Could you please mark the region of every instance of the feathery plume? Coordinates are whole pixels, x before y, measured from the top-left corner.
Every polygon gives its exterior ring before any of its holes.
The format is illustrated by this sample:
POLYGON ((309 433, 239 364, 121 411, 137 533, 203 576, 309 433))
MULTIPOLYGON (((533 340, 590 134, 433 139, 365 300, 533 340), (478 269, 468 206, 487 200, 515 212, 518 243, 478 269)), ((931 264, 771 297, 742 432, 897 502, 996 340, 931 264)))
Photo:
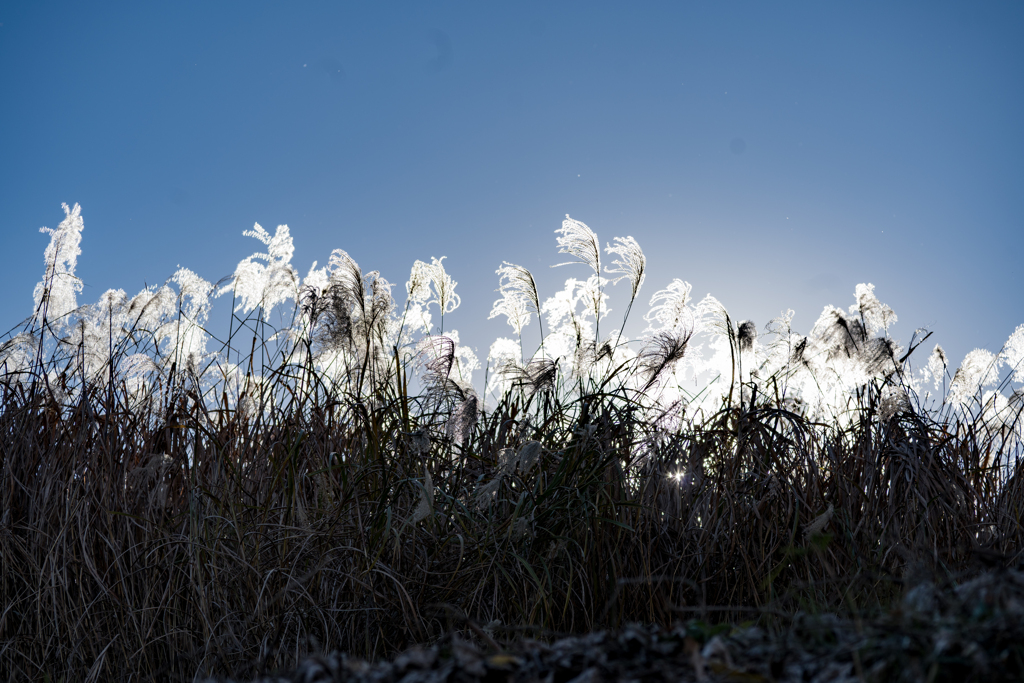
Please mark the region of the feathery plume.
POLYGON ((508 338, 501 337, 497 339, 492 343, 487 357, 488 363, 492 364, 499 370, 505 366, 508 362, 514 362, 519 355, 519 346, 516 341, 508 338))
POLYGON ((324 295, 330 285, 330 279, 327 266, 317 269, 318 262, 314 261, 299 290, 299 301, 302 309, 310 319, 316 319, 316 313, 320 310, 324 295))
POLYGON ((678 361, 684 357, 691 335, 686 332, 677 332, 661 331, 654 335, 640 352, 639 357, 640 376, 647 379, 641 391, 646 391, 657 384, 661 376, 672 369, 678 361))
POLYGON ((409 521, 410 524, 415 524, 427 518, 433 509, 434 501, 434 489, 430 472, 424 466, 424 480, 418 504, 413 513, 409 521))
POLYGON ((949 393, 950 400, 953 404, 962 405, 977 395, 980 390, 998 382, 1000 360, 995 354, 983 349, 975 349, 968 354, 954 375, 950 384, 949 393))
POLYGON ((496 271, 499 276, 499 290, 503 296, 513 295, 523 300, 529 309, 540 315, 540 305, 537 287, 533 275, 527 268, 506 262, 504 262, 496 271))
POLYGON ((137 353, 128 356, 122 359, 119 365, 119 369, 123 376, 128 380, 135 380, 150 373, 159 373, 159 368, 148 354, 141 353, 137 353))
POLYGON ((817 375, 821 369, 826 356, 817 341, 811 337, 794 335, 790 340, 790 352, 788 360, 788 364, 791 374, 800 371, 807 371, 813 376, 817 375))
POLYGON ((418 260, 413 269, 419 269, 428 279, 430 284, 433 288, 433 298, 428 302, 438 304, 442 314, 449 313, 457 309, 461 302, 460 296, 454 292, 457 284, 447 273, 443 265, 443 260, 447 257, 443 256, 439 259, 432 257, 431 263, 427 264, 418 260))
POLYGON ((39 231, 50 235, 50 241, 44 252, 45 271, 42 280, 36 285, 33 293, 36 323, 40 325, 47 320, 57 331, 66 324, 65 316, 77 308, 76 294, 82 292, 82 281, 74 275, 80 253, 81 232, 84 227, 80 206, 76 203, 72 208, 62 203, 65 218, 56 229, 41 227, 39 231))
POLYGON ((422 303, 428 308, 431 303, 437 304, 440 308, 441 320, 440 331, 444 334, 444 315, 457 309, 461 302, 459 295, 455 293, 456 282, 447 273, 443 265, 443 260, 447 257, 443 256, 439 259, 433 257, 430 264, 420 261, 414 263, 411 279, 407 284, 407 289, 412 300, 417 303, 422 303), (424 286, 425 281, 433 288, 433 298, 430 298, 430 291, 424 286))
POLYGON ((889 374, 896 371, 896 357, 900 349, 893 340, 884 338, 872 338, 861 344, 855 357, 860 365, 860 369, 869 377, 889 374))
POLYGON ((446 432, 456 445, 465 446, 469 439, 477 423, 479 415, 479 398, 474 391, 469 391, 451 414, 446 426, 446 432))
POLYGON ((166 336, 166 332, 162 333, 161 328, 165 326, 168 319, 178 311, 177 296, 171 288, 165 284, 159 288, 151 287, 144 289, 134 296, 128 304, 126 314, 130 321, 131 326, 136 329, 154 332, 159 340, 166 336))
POLYGON ((335 249, 330 256, 328 267, 330 274, 330 283, 334 296, 344 302, 346 307, 357 307, 363 310, 366 299, 366 294, 363 274, 360 267, 348 253, 340 249, 335 249))
POLYGON ((842 357, 851 358, 857 354, 858 348, 868 337, 861 321, 855 318, 850 320, 841 309, 828 305, 823 310, 811 331, 811 336, 827 351, 829 360, 842 357))
POLYGON ((160 377, 161 369, 147 353, 136 353, 121 359, 118 365, 118 371, 133 405, 140 407, 153 399, 155 394, 151 380, 160 377))
POLYGON ((728 312, 724 305, 711 294, 707 294, 694 308, 694 313, 697 323, 696 330, 714 330, 721 334, 728 334, 729 318, 728 312))
MULTIPOLYGON (((521 335, 522 328, 530 323, 530 311, 537 313, 539 325, 541 307, 535 281, 530 271, 523 267, 508 262, 504 262, 496 271, 499 276, 499 288, 502 298, 494 302, 489 318, 490 319, 502 314, 506 315, 508 323, 515 329, 517 335, 521 335)), ((543 330, 540 331, 543 339, 543 330)))
POLYGON ((392 343, 389 328, 394 305, 391 295, 391 284, 374 271, 364 274, 358 264, 343 250, 337 249, 332 252, 327 268, 329 272, 329 284, 322 297, 325 301, 318 316, 321 320, 315 336, 321 346, 321 353, 331 354, 343 350, 356 355, 360 366, 375 372, 377 364, 387 355, 392 343))
POLYGON ((170 281, 178 285, 177 306, 180 315, 167 336, 173 335, 173 348, 170 349, 166 359, 168 363, 174 363, 194 374, 198 374, 200 364, 206 355, 207 333, 203 328, 209 312, 209 297, 214 289, 213 285, 187 268, 179 268, 170 281))
POLYGON ((632 236, 614 238, 615 246, 610 244, 606 246, 605 252, 619 256, 613 263, 614 268, 605 268, 606 272, 610 274, 619 274, 620 276, 611 281, 616 284, 623 279, 629 279, 631 287, 631 302, 635 299, 644 281, 646 273, 646 259, 639 245, 632 236))
POLYGON ((874 285, 869 283, 861 283, 856 286, 855 290, 856 304, 850 306, 849 311, 851 315, 860 315, 865 326, 870 334, 875 334, 881 331, 887 331, 889 326, 898 321, 894 311, 887 305, 881 303, 874 293, 874 285))
POLYGON ((431 278, 430 267, 424 262, 416 260, 411 269, 410 277, 406 284, 407 296, 413 302, 424 304, 430 299, 430 286, 431 278))
POLYGON ((480 367, 480 363, 474 352, 471 348, 460 344, 459 332, 455 329, 451 329, 446 335, 453 340, 455 347, 454 351, 455 361, 454 372, 456 380, 460 385, 464 394, 468 392, 475 392, 472 386, 472 372, 480 367))
POLYGON ((655 331, 655 324, 660 329, 669 331, 674 330, 682 326, 692 328, 694 320, 693 311, 688 308, 692 287, 689 283, 679 279, 675 279, 664 289, 660 290, 653 295, 649 303, 650 309, 644 318, 649 324, 647 331, 655 331))
POLYGON ((507 319, 508 324, 513 327, 517 335, 521 335, 523 327, 529 324, 530 320, 530 312, 524 299, 511 292, 503 292, 503 297, 495 301, 488 319, 492 319, 500 315, 505 315, 507 319))
POLYGON ((560 327, 564 321, 576 318, 575 309, 581 297, 582 290, 580 281, 574 278, 568 278, 563 289, 546 299, 542 307, 542 311, 547 317, 549 327, 553 329, 560 327))
POLYGON ((72 331, 63 341, 70 346, 77 348, 83 374, 88 381, 93 382, 105 383, 109 378, 111 356, 115 347, 124 336, 126 319, 124 313, 127 301, 124 291, 111 289, 104 293, 96 303, 83 308, 75 321, 72 331))
POLYGON ((737 339, 739 348, 742 353, 749 353, 753 351, 755 343, 757 339, 757 331, 755 323, 749 320, 738 322, 737 333, 737 339))
POLYGON ((995 458, 1004 448, 1004 444, 1016 440, 1019 444, 1021 440, 1021 408, 1020 400, 1021 396, 1017 394, 1010 398, 997 391, 987 391, 982 398, 982 409, 977 423, 983 428, 986 435, 992 442, 992 447, 985 449, 984 454, 983 466, 987 468, 995 464, 995 458))
POLYGON ((523 366, 511 362, 505 365, 501 372, 510 380, 512 384, 523 388, 528 398, 540 391, 553 389, 558 369, 558 360, 544 358, 531 361, 523 366))
POLYGON ((330 303, 325 328, 326 335, 323 339, 329 348, 342 348, 353 349, 358 340, 366 335, 360 335, 356 329, 357 322, 366 320, 366 292, 363 275, 360 267, 344 250, 335 249, 329 258, 328 267, 330 284, 327 291, 330 303))
POLYGON ((269 320, 271 309, 289 299, 294 300, 298 294, 299 276, 290 263, 294 249, 288 225, 279 225, 273 237, 256 222, 252 231, 243 231, 243 236, 253 237, 267 246, 266 253, 257 252, 239 262, 233 275, 217 294, 217 297, 232 291, 239 300, 236 310, 247 314, 258 307, 262 307, 264 319, 269 320))
POLYGON ((301 316, 296 318, 295 323, 296 327, 292 331, 294 341, 292 358, 299 363, 307 356, 307 349, 303 348, 303 344, 312 342, 317 332, 317 327, 322 315, 328 310, 331 297, 329 297, 330 279, 327 266, 317 269, 317 261, 314 261, 299 290, 297 301, 301 316))
POLYGON ((539 460, 543 453, 543 446, 539 441, 533 440, 529 440, 522 444, 516 454, 515 461, 515 465, 521 476, 526 476, 532 468, 539 460))
POLYGON ((551 267, 567 265, 577 262, 581 262, 589 266, 598 277, 601 273, 600 254, 600 246, 596 234, 585 224, 572 218, 566 213, 566 219, 562 222, 562 227, 554 232, 562 235, 556 239, 559 247, 559 253, 566 253, 576 257, 577 261, 573 261, 557 264, 551 267))
POLYGON ((486 360, 488 371, 488 376, 485 389, 485 395, 502 396, 511 385, 510 378, 508 373, 509 369, 517 367, 517 363, 521 357, 521 346, 517 341, 503 337, 498 337, 491 345, 486 360))
POLYGON ((934 380, 934 386, 937 391, 940 388, 946 375, 946 371, 949 365, 947 356, 941 346, 936 344, 929 358, 927 365, 928 372, 934 380))
POLYGON ((878 413, 882 421, 888 421, 900 413, 909 412, 911 408, 910 400, 905 390, 901 387, 888 384, 881 389, 878 413))
POLYGON ((1020 383, 1024 383, 1024 324, 1022 324, 1012 333, 1003 348, 1000 355, 1002 361, 1008 365, 1013 373, 1013 381, 1020 383))
POLYGON ((28 372, 31 368, 38 342, 37 337, 30 332, 21 332, 10 339, 0 344, 0 382, 6 383, 13 379, 17 381, 27 379, 21 376, 28 372))
POLYGON ((417 355, 424 370, 424 381, 434 392, 446 392, 450 384, 450 375, 455 362, 455 343, 451 338, 444 336, 427 336, 419 341, 417 355))
POLYGON ((779 336, 788 336, 792 331, 791 323, 796 311, 792 309, 788 309, 778 316, 769 321, 765 328, 770 332, 779 336))
POLYGON ((598 322, 609 314, 611 309, 606 305, 610 297, 603 290, 603 286, 608 282, 605 278, 594 275, 588 278, 585 282, 581 283, 581 288, 580 295, 585 304, 584 315, 593 315, 596 322, 598 322))
POLYGON ((407 298, 401 320, 397 322, 398 330, 395 336, 395 343, 403 347, 409 344, 417 333, 429 334, 431 329, 431 315, 428 310, 430 294, 430 275, 426 264, 420 261, 415 261, 411 270, 409 279, 406 283, 407 298))
POLYGON ((187 316, 198 323, 203 323, 207 318, 210 308, 209 298, 213 292, 214 286, 210 283, 189 269, 179 267, 170 281, 178 285, 179 289, 178 300, 180 310, 187 316))

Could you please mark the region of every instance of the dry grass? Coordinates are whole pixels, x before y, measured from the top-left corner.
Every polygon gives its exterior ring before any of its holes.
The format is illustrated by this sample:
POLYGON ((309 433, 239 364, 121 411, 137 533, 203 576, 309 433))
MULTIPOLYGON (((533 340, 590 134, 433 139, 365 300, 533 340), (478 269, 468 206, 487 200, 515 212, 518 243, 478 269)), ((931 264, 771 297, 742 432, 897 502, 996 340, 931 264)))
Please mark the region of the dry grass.
POLYGON ((506 263, 494 315, 505 314, 519 336, 531 313, 549 317, 539 354, 524 355, 523 341, 497 340, 488 366, 509 390, 484 410, 469 381, 476 358, 455 336, 433 336, 428 308, 438 305, 441 327, 459 301, 441 259, 415 263, 401 310, 378 271, 366 273, 341 249, 299 285, 288 229, 248 231, 268 248, 242 261, 227 286, 217 287, 187 269, 133 297, 111 289, 93 306, 77 307, 74 272, 82 223, 77 204, 52 236, 34 317, 0 347, 0 680, 193 680, 206 675, 245 678, 294 667, 309 653, 337 651, 372 661, 461 632, 484 641, 585 633, 635 622, 667 628, 686 619, 754 620, 770 631, 798 612, 882 615, 917 585, 964 580, 986 566, 1021 563, 1024 484, 1020 463, 1024 394, 983 393, 1006 363, 1019 384, 1024 356, 1024 325, 998 355, 975 350, 953 374, 940 348, 934 350, 925 376, 912 374, 906 353, 887 335, 894 313, 861 284, 851 314, 829 306, 806 338, 793 332, 785 315, 760 338, 750 320, 735 324, 713 296, 689 305, 690 285, 678 279, 651 299, 650 332, 639 351, 629 350, 620 336, 644 278, 646 260, 633 238, 616 238, 614 270, 632 285, 619 334, 597 335, 605 294, 597 235, 568 216, 558 243, 596 271, 542 304, 528 270, 506 263), (208 352, 210 295, 231 291, 234 313, 221 350, 208 352), (927 409, 916 388, 950 379, 951 400, 927 409), (685 394, 677 364, 692 361, 693 381, 706 376, 702 400, 685 394), (270 328, 271 309, 289 300, 296 305, 282 327, 270 328), (710 361, 689 350, 696 334, 716 350, 710 361))
POLYGON ((920 580, 966 576, 986 563, 1020 561, 1023 488, 1019 469, 1007 479, 988 464, 997 444, 976 431, 908 412, 880 421, 876 393, 867 391, 847 426, 812 423, 766 395, 665 433, 639 418, 638 397, 579 383, 573 391, 512 392, 461 439, 445 426, 452 406, 445 397, 411 397, 393 375, 371 394, 341 394, 307 381, 299 392, 291 374, 304 369, 283 365, 257 410, 229 409, 222 395, 201 395, 181 372, 163 385, 163 403, 141 411, 119 385, 89 386, 73 404, 59 405, 43 382, 5 385, 0 401, 0 556, 1 562, 0 677, 28 680, 191 680, 196 674, 246 677, 294 665, 310 652, 340 650, 372 661, 459 630, 500 623, 498 635, 578 633, 640 621, 665 626, 693 617, 760 618, 765 626, 795 610, 867 614, 883 611, 920 580))

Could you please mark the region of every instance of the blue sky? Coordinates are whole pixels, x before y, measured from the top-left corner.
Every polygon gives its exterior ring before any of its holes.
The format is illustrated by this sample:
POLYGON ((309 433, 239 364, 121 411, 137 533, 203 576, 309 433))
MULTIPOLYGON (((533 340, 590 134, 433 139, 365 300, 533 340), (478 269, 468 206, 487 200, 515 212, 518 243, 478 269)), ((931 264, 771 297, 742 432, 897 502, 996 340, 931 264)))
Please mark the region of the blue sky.
MULTIPOLYGON (((957 364, 976 345, 995 351, 1024 318, 1024 267, 1024 3, 516 3, 92 3, 5 2, 0 5, 0 224, 5 266, 0 272, 0 318, 4 331, 30 314, 47 238, 36 230, 61 222, 60 202, 81 203, 85 224, 78 273, 87 285, 79 303, 90 303, 111 286, 131 293, 171 276, 179 264, 217 281, 259 245, 241 231, 287 223, 294 236, 300 273, 338 247, 395 283, 405 283, 412 261, 443 255, 464 303, 447 321, 484 357, 493 338, 512 335, 504 321, 487 319, 503 259, 532 268, 546 297, 584 268, 547 268, 560 261, 553 232, 567 213, 591 226, 604 241, 631 234, 647 252, 649 273, 638 308, 676 276, 721 299, 734 317, 762 324, 789 307, 797 310, 794 327, 807 333, 825 304, 850 305, 856 283, 868 281, 901 318, 894 335, 906 342, 915 328, 927 325, 957 364)), ((612 296, 613 320, 625 309, 624 290, 612 296)))

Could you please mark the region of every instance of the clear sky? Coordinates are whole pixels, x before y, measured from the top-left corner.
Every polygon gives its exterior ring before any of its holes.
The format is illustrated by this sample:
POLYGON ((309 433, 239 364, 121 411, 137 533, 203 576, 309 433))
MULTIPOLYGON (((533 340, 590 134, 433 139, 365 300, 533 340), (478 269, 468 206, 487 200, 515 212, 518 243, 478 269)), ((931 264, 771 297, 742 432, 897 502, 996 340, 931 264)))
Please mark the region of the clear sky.
MULTIPOLYGON (((901 318, 894 335, 906 342, 916 327, 929 326, 957 364, 976 345, 996 351, 1024 316, 1024 3, 863 2, 847 3, 351 2, 52 3, 0 1, 0 304, 4 331, 30 314, 47 238, 36 230, 61 222, 60 202, 81 203, 85 224, 78 273, 87 285, 79 303, 90 303, 111 286, 132 293, 171 276, 179 263, 216 282, 260 244, 240 234, 258 222, 270 231, 284 222, 292 229, 300 274, 339 247, 401 287, 414 260, 444 255, 464 303, 447 321, 483 359, 493 338, 513 334, 503 320, 487 320, 503 259, 532 268, 546 297, 569 276, 586 277, 584 267, 558 268, 554 233, 566 213, 589 224, 604 241, 632 234, 648 254, 649 273, 638 308, 676 276, 721 299, 735 319, 751 318, 760 326, 786 308, 796 309, 794 328, 807 333, 825 304, 850 305, 856 283, 868 281, 901 318)), ((624 311, 623 291, 612 296, 613 320, 624 311)))

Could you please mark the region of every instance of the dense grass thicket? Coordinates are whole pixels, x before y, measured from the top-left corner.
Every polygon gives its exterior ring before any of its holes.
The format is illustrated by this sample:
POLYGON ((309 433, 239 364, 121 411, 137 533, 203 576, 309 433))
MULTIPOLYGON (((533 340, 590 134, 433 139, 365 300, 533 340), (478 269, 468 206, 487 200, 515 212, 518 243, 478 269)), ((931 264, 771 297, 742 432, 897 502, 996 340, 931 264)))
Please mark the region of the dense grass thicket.
POLYGON ((337 650, 375 660, 455 631, 486 640, 542 637, 638 622, 668 626, 688 618, 760 620, 767 628, 799 610, 867 615, 887 608, 921 581, 961 580, 985 566, 1018 564, 1023 556, 1024 324, 997 353, 977 349, 954 367, 939 347, 917 351, 929 334, 920 330, 904 346, 888 334, 896 314, 862 284, 850 309, 828 307, 806 335, 791 329, 792 311, 763 327, 733 319, 713 297, 691 301, 689 284, 677 279, 651 296, 641 339, 624 339, 626 320, 640 305, 646 260, 635 239, 617 238, 603 250, 589 227, 568 217, 556 234, 558 250, 587 275, 542 298, 528 269, 505 263, 497 271, 500 296, 491 315, 507 318, 515 338, 496 340, 482 364, 451 327, 460 299, 441 259, 415 263, 402 297, 378 272, 365 272, 341 249, 302 278, 293 266, 289 228, 247 232, 266 246, 216 285, 183 268, 164 284, 137 293, 109 290, 94 304, 79 306, 75 270, 83 224, 77 205, 51 234, 32 316, 0 344, 0 677, 33 680, 191 680, 197 675, 247 676, 294 665, 308 653, 337 650), (216 297, 233 309, 227 335, 216 339, 207 324, 216 297), (612 293, 622 299, 622 317, 608 312, 612 293))

